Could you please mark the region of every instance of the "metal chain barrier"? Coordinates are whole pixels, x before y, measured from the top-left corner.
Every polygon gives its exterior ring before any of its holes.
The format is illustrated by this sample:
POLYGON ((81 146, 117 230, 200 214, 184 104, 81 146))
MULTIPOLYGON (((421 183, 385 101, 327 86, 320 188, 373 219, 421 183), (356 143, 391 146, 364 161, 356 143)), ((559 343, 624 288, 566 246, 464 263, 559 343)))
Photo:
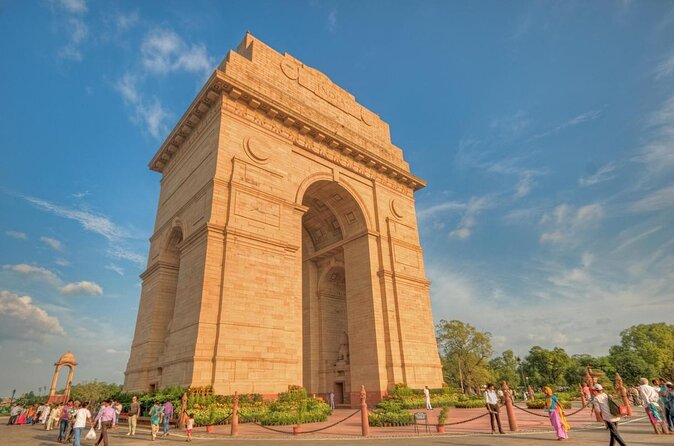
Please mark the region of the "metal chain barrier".
MULTIPOLYGON (((305 434, 314 433, 326 430, 335 426, 349 419, 362 411, 359 409, 342 419, 334 423, 324 427, 308 431, 301 431, 297 434, 305 434)), ((256 422, 253 423, 263 428, 274 432, 294 435, 295 433, 269 427, 256 422)))
POLYGON ((468 419, 456 422, 450 423, 446 423, 443 425, 448 426, 457 425, 473 421, 486 416, 489 415, 489 412, 486 412, 478 416, 468 419))
MULTIPOLYGON (((518 406, 517 405, 513 403, 513 406, 523 411, 532 415, 538 416, 540 417, 549 418, 549 415, 542 414, 536 413, 528 409, 518 406)), ((572 416, 578 413, 589 406, 591 403, 590 401, 583 406, 579 409, 575 411, 568 414, 565 413, 565 416, 568 417, 572 416)))

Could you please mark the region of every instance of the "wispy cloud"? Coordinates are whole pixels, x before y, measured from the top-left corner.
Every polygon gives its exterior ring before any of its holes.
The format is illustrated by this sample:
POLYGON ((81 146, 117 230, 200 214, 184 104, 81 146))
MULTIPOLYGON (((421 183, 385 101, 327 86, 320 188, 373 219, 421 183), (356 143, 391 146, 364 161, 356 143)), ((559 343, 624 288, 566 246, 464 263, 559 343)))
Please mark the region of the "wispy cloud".
POLYGON ((155 74, 167 74, 174 71, 185 71, 199 74, 205 77, 215 68, 215 59, 209 56, 204 44, 188 44, 176 33, 170 29, 155 28, 146 34, 141 45, 142 65, 149 72, 155 74))
POLYGON ((38 198, 23 195, 19 195, 24 199, 39 209, 46 211, 58 216, 76 221, 85 229, 92 232, 100 234, 109 240, 115 240, 126 237, 126 232, 121 228, 115 224, 107 217, 85 209, 76 209, 58 205, 38 198))
POLYGON ((50 285, 57 286, 61 284, 60 278, 53 272, 43 267, 33 265, 23 264, 3 265, 4 270, 20 274, 33 279, 43 281, 49 283, 50 285))
POLYGON ((118 245, 113 245, 108 248, 107 254, 111 257, 117 259, 122 259, 130 261, 140 266, 144 266, 146 262, 146 257, 134 251, 122 246, 118 245))
POLYGON ((603 114, 603 109, 596 109, 575 116, 557 125, 551 129, 534 135, 527 140, 531 141, 554 135, 565 129, 598 119, 603 114))
POLYGON ((621 250, 647 237, 652 234, 656 233, 662 229, 662 226, 656 226, 629 238, 624 241, 616 248, 615 248, 614 252, 621 250))
POLYGON ((494 206, 495 204, 495 200, 493 196, 484 196, 477 198, 472 198, 467 204, 465 208, 465 212, 456 228, 449 233, 449 238, 457 238, 463 240, 467 239, 472 235, 474 228, 477 224, 477 216, 483 211, 494 206))
POLYGON ((86 41, 89 36, 89 29, 84 19, 88 11, 87 1, 83 0, 52 0, 50 4, 53 10, 63 12, 66 16, 66 20, 67 24, 62 25, 68 36, 68 40, 64 46, 60 48, 58 54, 59 58, 81 61, 83 57, 81 51, 81 47, 86 41))
POLYGON ((28 238, 27 234, 23 232, 11 230, 7 230, 9 231, 5 231, 5 235, 16 239, 25 240, 28 238))
POLYGON ((41 236, 40 239, 41 241, 51 248, 57 251, 61 251, 63 250, 63 246, 62 242, 56 239, 44 236, 41 236))
POLYGON ((540 243, 550 243, 569 242, 582 230, 598 222, 603 218, 605 213, 602 205, 598 203, 594 203, 576 208, 568 204, 561 204, 554 208, 552 212, 544 214, 541 220, 542 225, 547 226, 547 230, 543 232, 540 238, 540 243))
POLYGON ((655 68, 654 73, 655 80, 659 80, 668 77, 674 73, 674 51, 665 57, 664 57, 660 64, 655 68))
POLYGON ((56 264, 63 267, 70 266, 71 263, 67 260, 62 258, 57 258, 55 261, 56 264))
POLYGON ((93 194, 87 190, 86 190, 82 192, 73 193, 72 196, 77 199, 86 198, 84 197, 90 196, 93 194))
POLYGON ((581 186, 589 186, 601 183, 613 179, 615 176, 614 172, 618 165, 614 162, 609 162, 603 166, 598 169, 595 173, 589 176, 578 179, 578 184, 581 186))
POLYGON ((87 0, 56 0, 54 3, 64 10, 70 13, 75 14, 83 14, 88 11, 87 0))
POLYGON ((467 205, 465 203, 454 201, 448 201, 428 207, 429 208, 420 209, 417 214, 418 218, 421 220, 430 218, 442 213, 461 210, 466 209, 467 205))
POLYGON ((658 175, 670 173, 674 166, 674 94, 662 103, 659 108, 648 116, 644 132, 644 142, 639 149, 637 154, 634 158, 635 161, 644 163, 649 170, 649 175, 658 175))
POLYGON ((168 132, 168 122, 173 115, 165 109, 157 98, 153 98, 148 100, 142 97, 139 93, 136 85, 138 77, 127 73, 115 83, 115 89, 120 93, 126 104, 134 108, 133 122, 143 125, 147 132, 155 138, 160 138, 168 132))
POLYGON ((114 272, 121 276, 124 276, 124 269, 114 264, 109 264, 105 266, 105 268, 114 272))
POLYGON ((668 209, 670 210, 674 209, 674 184, 673 184, 651 192, 631 205, 630 210, 634 212, 650 212, 668 209))
POLYGON ((76 283, 70 283, 65 285, 59 289, 60 293, 66 295, 103 295, 103 290, 100 285, 93 282, 87 281, 81 281, 76 283))
POLYGON ((338 10, 334 9, 328 14, 328 30, 331 32, 335 32, 337 28, 337 11, 338 10))
POLYGON ((26 295, 22 296, 12 293, 6 290, 0 290, 0 339, 19 339, 37 342, 46 340, 50 336, 54 335, 63 336, 66 334, 58 319, 48 314, 45 310, 34 304, 31 297, 26 295))

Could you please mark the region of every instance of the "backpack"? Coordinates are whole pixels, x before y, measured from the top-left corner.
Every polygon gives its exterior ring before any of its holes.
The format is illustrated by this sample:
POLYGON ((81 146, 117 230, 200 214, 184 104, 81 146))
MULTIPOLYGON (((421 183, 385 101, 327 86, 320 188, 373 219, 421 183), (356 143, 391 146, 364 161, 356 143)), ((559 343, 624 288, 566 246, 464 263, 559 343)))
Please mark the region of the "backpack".
POLYGON ((616 403, 614 399, 610 396, 608 396, 607 400, 609 408, 611 415, 616 416, 620 416, 621 414, 621 409, 620 405, 616 403))

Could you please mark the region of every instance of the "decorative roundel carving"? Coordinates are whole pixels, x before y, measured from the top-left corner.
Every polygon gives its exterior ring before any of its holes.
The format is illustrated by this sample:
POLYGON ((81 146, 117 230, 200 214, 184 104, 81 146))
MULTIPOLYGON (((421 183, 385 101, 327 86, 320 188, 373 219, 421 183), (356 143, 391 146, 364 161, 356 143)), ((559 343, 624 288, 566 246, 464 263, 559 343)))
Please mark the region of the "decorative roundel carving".
POLYGON ((287 60, 283 60, 280 64, 282 72, 290 79, 295 80, 299 77, 299 68, 296 64, 292 62, 287 60))
POLYGON ((392 199, 390 203, 390 209, 393 215, 398 218, 402 219, 404 215, 403 208, 399 200, 393 199, 392 199))
POLYGON ((374 125, 375 121, 373 116, 371 112, 367 111, 365 108, 361 107, 361 118, 364 123, 369 126, 370 126, 374 125))
POLYGON ((272 152, 272 148, 270 143, 266 140, 255 136, 251 136, 244 139, 244 149, 247 155, 254 161, 261 163, 265 163, 269 161, 272 152))

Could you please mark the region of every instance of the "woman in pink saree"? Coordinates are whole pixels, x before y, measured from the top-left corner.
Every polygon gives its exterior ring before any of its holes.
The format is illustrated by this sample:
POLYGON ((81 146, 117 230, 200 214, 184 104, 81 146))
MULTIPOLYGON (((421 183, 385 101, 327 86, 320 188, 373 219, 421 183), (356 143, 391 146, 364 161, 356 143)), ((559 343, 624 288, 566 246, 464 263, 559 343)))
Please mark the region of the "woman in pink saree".
POLYGON ((568 424, 562 407, 556 395, 554 395, 552 389, 548 386, 544 387, 544 392, 546 396, 545 403, 545 411, 549 413, 550 422, 554 429, 558 440, 563 440, 568 438, 568 431, 570 428, 568 424))

